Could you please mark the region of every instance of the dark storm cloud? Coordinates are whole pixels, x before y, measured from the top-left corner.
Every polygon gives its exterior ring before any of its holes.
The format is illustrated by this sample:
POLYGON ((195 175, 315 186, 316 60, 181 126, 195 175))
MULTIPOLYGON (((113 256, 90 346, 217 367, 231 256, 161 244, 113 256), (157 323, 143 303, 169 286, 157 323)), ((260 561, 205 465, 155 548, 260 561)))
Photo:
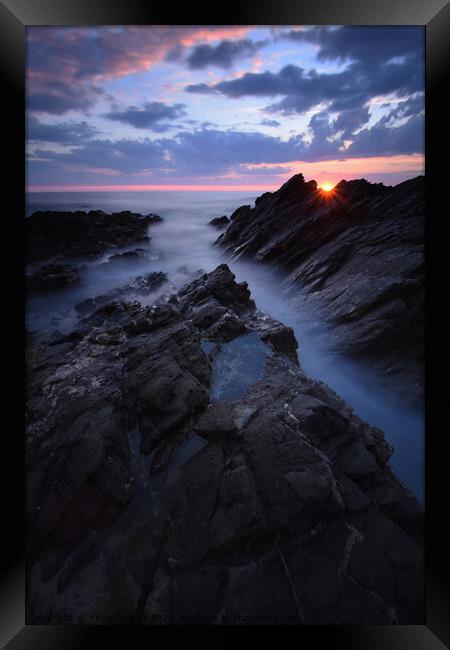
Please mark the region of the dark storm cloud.
POLYGON ((157 101, 145 103, 142 107, 131 106, 123 110, 113 110, 104 115, 110 119, 125 123, 139 129, 149 129, 158 132, 166 130, 171 127, 170 123, 165 122, 165 120, 175 120, 184 117, 186 114, 183 104, 168 105, 157 101))
POLYGON ((225 40, 216 45, 202 44, 195 46, 187 58, 187 64, 192 69, 201 69, 210 66, 214 66, 226 69, 230 68, 235 62, 243 58, 255 54, 262 45, 266 43, 265 41, 256 43, 246 39, 235 41, 225 40))
POLYGON ((81 144, 99 134, 98 130, 85 122, 69 122, 57 124, 45 124, 41 122, 33 116, 29 116, 27 123, 27 140, 30 142, 50 142, 71 145, 81 144))

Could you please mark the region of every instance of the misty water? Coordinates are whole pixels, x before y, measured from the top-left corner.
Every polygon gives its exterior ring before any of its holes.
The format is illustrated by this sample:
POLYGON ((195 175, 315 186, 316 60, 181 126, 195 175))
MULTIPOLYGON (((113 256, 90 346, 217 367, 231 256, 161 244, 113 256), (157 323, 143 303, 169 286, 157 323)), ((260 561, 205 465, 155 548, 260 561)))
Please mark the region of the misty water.
MULTIPOLYGON (((87 265, 83 273, 83 285, 75 289, 42 297, 29 298, 27 309, 27 328, 68 331, 78 318, 73 308, 78 301, 105 293, 116 287, 125 285, 137 275, 155 271, 165 271, 171 283, 162 287, 159 293, 178 288, 189 280, 189 274, 198 270, 211 271, 219 264, 226 262, 235 274, 238 281, 247 281, 257 307, 293 328, 299 344, 299 357, 302 368, 312 377, 325 382, 350 404, 355 413, 372 425, 381 428, 394 448, 391 464, 400 480, 413 491, 422 504, 424 499, 424 414, 420 404, 416 409, 404 406, 386 377, 379 375, 364 363, 356 363, 330 352, 326 347, 326 340, 311 333, 318 330, 322 324, 308 320, 308 314, 299 314, 292 306, 292 293, 285 276, 280 270, 246 260, 234 259, 213 244, 221 231, 207 224, 212 218, 230 214, 238 207, 245 204, 253 205, 256 196, 238 192, 91 192, 87 193, 32 193, 28 195, 27 215, 39 210, 102 210, 108 213, 127 210, 144 214, 157 213, 163 217, 163 221, 150 227, 151 240, 149 244, 128 247, 132 250, 138 247, 147 249, 146 255, 136 261, 108 263, 108 256, 87 265)), ((156 292, 144 299, 137 297, 144 304, 151 304, 159 296, 156 292)))

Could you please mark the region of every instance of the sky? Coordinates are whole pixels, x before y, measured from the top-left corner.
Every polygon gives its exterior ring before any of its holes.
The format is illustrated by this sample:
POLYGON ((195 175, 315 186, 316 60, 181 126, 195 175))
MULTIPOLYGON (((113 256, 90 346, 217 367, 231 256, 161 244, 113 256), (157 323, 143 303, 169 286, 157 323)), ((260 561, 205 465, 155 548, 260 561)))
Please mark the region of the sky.
POLYGON ((424 173, 424 31, 422 27, 242 26, 179 26, 27 27, 27 145, 27 191, 173 189, 274 190, 297 172, 322 184, 360 178, 391 185, 424 173))

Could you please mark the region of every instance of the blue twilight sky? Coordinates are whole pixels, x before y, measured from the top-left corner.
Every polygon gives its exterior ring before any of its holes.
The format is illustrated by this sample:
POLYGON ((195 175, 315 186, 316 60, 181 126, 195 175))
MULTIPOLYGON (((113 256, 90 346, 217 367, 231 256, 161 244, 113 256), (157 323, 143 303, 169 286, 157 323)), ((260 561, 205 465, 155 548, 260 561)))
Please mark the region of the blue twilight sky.
POLYGON ((362 177, 391 185, 424 172, 424 31, 422 27, 182 26, 66 27, 32 27, 27 29, 27 184, 29 189, 150 187, 243 188, 274 189, 297 171, 322 183, 362 177))

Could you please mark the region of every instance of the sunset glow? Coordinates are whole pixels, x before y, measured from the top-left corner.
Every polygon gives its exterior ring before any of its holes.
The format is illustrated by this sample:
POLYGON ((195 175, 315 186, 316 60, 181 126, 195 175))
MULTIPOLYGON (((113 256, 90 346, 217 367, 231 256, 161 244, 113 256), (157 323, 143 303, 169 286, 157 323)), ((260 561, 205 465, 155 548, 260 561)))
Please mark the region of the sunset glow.
POLYGON ((324 182, 318 187, 321 189, 325 192, 330 192, 334 187, 334 185, 332 183, 328 182, 324 182))
POLYGON ((138 192, 155 191, 168 192, 187 191, 191 192, 216 191, 221 192, 225 191, 232 192, 256 192, 273 191, 278 188, 278 184, 274 185, 215 185, 210 185, 77 185, 57 186, 53 185, 35 186, 29 186, 27 191, 30 192, 125 192, 138 192))
POLYGON ((288 180, 293 174, 301 172, 307 180, 314 179, 323 190, 343 179, 363 178, 391 186, 424 172, 424 30, 420 27, 372 27, 246 26, 173 26, 27 27, 27 191, 272 191, 288 180))

